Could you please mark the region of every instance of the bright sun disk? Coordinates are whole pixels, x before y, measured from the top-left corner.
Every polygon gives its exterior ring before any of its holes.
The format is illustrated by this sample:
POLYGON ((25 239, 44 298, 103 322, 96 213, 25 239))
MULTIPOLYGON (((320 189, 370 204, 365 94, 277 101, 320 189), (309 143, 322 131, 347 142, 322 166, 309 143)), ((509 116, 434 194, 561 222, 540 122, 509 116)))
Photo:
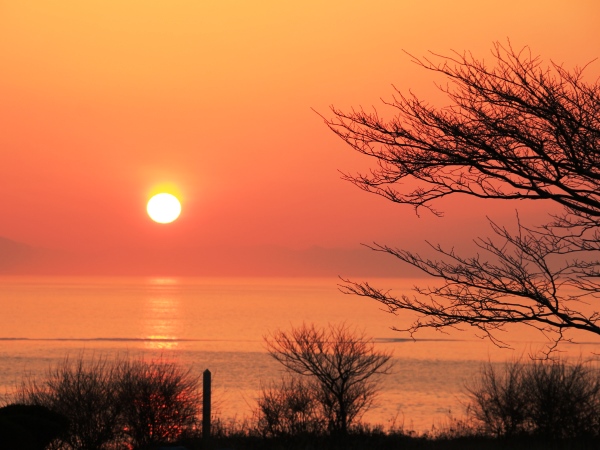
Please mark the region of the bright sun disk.
POLYGON ((170 223, 177 219, 181 212, 181 205, 178 199, 173 195, 166 193, 161 193, 153 196, 147 203, 147 212, 152 220, 158 223, 170 223))

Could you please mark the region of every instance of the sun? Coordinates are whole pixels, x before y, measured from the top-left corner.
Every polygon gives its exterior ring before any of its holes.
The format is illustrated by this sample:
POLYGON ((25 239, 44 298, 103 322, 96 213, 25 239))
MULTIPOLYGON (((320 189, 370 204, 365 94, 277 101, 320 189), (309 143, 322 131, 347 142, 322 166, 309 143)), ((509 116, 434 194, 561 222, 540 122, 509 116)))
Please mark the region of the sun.
POLYGON ((147 212, 150 218, 155 222, 164 224, 172 222, 178 218, 181 212, 181 205, 178 199, 170 193, 160 193, 151 197, 147 204, 147 212))

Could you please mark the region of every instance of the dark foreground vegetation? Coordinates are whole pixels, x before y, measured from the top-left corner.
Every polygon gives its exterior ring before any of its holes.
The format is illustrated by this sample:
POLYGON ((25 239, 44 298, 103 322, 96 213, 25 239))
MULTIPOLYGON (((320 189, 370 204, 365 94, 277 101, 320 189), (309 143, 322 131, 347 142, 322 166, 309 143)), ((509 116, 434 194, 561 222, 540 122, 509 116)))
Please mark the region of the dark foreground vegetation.
POLYGON ((500 439, 487 436, 414 436, 391 432, 385 432, 376 430, 352 431, 346 438, 342 439, 329 436, 316 436, 312 435, 300 436, 288 439, 263 439, 246 435, 230 436, 216 440, 204 448, 200 441, 184 441, 180 444, 191 450, 209 449, 214 450, 224 449, 247 450, 400 450, 404 449, 411 450, 506 450, 510 449, 521 450, 589 450, 600 448, 600 441, 596 439, 572 439, 557 441, 528 436, 500 439))
POLYGON ((390 371, 390 355, 376 350, 364 335, 343 324, 323 329, 305 325, 286 332, 276 332, 266 338, 269 352, 289 370, 280 381, 263 387, 251 417, 241 421, 227 421, 213 416, 210 435, 202 436, 202 395, 198 377, 173 362, 98 357, 66 359, 40 379, 25 378, 14 394, 11 403, 0 409, 0 450, 151 450, 182 447, 189 450, 246 449, 282 450, 427 449, 600 449, 600 372, 589 363, 545 359, 537 361, 516 360, 503 365, 487 363, 465 387, 469 400, 464 418, 448 418, 446 423, 420 435, 400 425, 386 427, 366 424, 361 421, 362 414, 371 406, 378 391, 377 378, 390 371))
POLYGON ((47 446, 35 443, 30 446, 7 447, 3 442, 29 442, 32 435, 37 435, 41 426, 45 429, 44 439, 52 443, 49 448, 54 450, 63 449, 84 450, 156 448, 164 443, 176 441, 195 429, 200 413, 201 400, 198 378, 175 364, 162 361, 149 362, 125 358, 109 359, 102 357, 94 357, 87 359, 82 356, 75 360, 66 359, 56 367, 50 369, 43 379, 25 378, 14 394, 13 403, 0 410, 0 449, 43 449, 47 446))

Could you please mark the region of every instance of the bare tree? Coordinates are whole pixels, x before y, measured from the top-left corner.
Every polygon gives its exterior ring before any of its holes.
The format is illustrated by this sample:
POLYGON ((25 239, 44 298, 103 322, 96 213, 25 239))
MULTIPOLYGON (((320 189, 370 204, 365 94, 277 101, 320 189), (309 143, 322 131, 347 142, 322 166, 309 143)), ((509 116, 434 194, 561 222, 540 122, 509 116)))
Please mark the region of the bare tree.
POLYGON ((329 429, 333 432, 347 433, 349 426, 371 406, 378 390, 377 375, 390 373, 391 367, 391 354, 375 349, 373 342, 365 336, 364 332, 360 332, 343 323, 336 325, 331 324, 326 328, 318 328, 313 325, 303 325, 292 329, 288 332, 278 331, 265 338, 267 348, 272 357, 293 373, 309 377, 314 380, 317 398, 323 409, 328 421, 329 429))
POLYGON ((522 323, 537 328, 550 339, 550 350, 564 338, 564 331, 578 329, 600 335, 599 308, 583 306, 593 302, 600 294, 598 253, 600 245, 600 84, 585 82, 582 68, 569 71, 554 63, 546 67, 525 48, 517 52, 510 46, 495 44, 492 53, 495 65, 491 67, 467 53, 446 57, 434 55, 437 60, 412 58, 419 66, 447 77, 448 84, 437 86, 448 96, 451 106, 436 108, 414 96, 398 93, 387 105, 394 110, 394 118, 385 122, 376 112, 357 110, 346 113, 333 108, 334 119, 325 121, 331 130, 357 151, 375 159, 376 167, 366 174, 345 175, 346 179, 364 190, 384 197, 392 201, 441 214, 434 206, 435 201, 447 196, 461 194, 482 199, 521 200, 544 200, 562 206, 563 212, 549 216, 545 226, 527 227, 518 222, 517 232, 490 221, 495 237, 475 240, 482 254, 466 257, 432 244, 440 259, 429 259, 406 250, 378 244, 370 246, 375 250, 391 254, 441 281, 437 287, 416 289, 416 295, 395 296, 385 289, 346 280, 342 291, 376 299, 395 314, 402 310, 415 311, 419 317, 405 330, 412 334, 422 328, 442 329, 471 325, 499 345, 505 345, 495 332, 509 323, 522 323))

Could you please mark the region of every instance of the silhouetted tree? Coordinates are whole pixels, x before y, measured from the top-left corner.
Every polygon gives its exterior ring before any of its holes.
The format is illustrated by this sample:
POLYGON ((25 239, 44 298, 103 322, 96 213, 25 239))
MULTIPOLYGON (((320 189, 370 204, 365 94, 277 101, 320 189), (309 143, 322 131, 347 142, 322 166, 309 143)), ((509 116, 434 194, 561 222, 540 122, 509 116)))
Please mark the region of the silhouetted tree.
POLYGON ((360 332, 343 323, 336 325, 331 324, 326 328, 318 328, 313 325, 303 325, 292 329, 288 332, 278 331, 265 338, 267 348, 272 357, 293 373, 308 377, 313 380, 316 397, 322 408, 331 431, 345 434, 352 423, 371 406, 378 389, 377 375, 389 373, 391 368, 390 354, 375 349, 373 342, 365 336, 364 332, 360 332))
POLYGON ((368 173, 344 177, 362 189, 398 203, 427 209, 440 216, 434 205, 436 200, 457 194, 484 199, 521 200, 545 200, 564 207, 562 213, 550 216, 547 225, 531 228, 518 223, 517 232, 511 232, 505 227, 490 221, 495 238, 476 239, 482 253, 469 258, 433 244, 440 258, 432 260, 406 250, 375 244, 371 248, 393 255, 441 281, 438 287, 416 289, 416 295, 395 296, 387 290, 369 284, 345 280, 343 291, 376 299, 395 314, 402 310, 416 311, 418 318, 405 331, 413 333, 422 328, 442 329, 470 324, 498 344, 504 344, 494 332, 508 323, 522 323, 537 328, 551 340, 551 348, 564 338, 563 331, 577 329, 600 335, 600 309, 581 305, 600 295, 599 269, 600 231, 600 84, 585 82, 581 68, 569 71, 554 63, 545 68, 538 57, 533 57, 527 47, 519 52, 496 43, 493 50, 494 66, 490 66, 467 53, 446 57, 435 55, 439 62, 414 58, 414 62, 422 67, 447 77, 448 84, 439 87, 449 98, 452 105, 439 109, 411 95, 399 94, 388 104, 394 109, 395 118, 385 121, 375 112, 360 110, 345 113, 333 107, 334 119, 325 121, 331 129, 355 150, 374 159, 378 165, 368 173))

